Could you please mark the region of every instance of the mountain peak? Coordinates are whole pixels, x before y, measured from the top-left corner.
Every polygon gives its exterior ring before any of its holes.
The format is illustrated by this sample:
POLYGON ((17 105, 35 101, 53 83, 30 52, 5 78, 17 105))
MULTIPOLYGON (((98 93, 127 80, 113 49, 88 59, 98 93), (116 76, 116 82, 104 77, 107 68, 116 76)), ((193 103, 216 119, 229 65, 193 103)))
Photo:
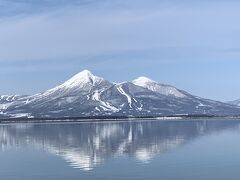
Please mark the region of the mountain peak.
POLYGON ((95 77, 92 73, 92 72, 88 70, 84 70, 75 75, 70 79, 74 79, 73 78, 76 80, 77 79, 84 79, 89 78, 87 79, 95 77))
POLYGON ((80 87, 85 85, 86 84, 96 85, 95 84, 102 81, 103 79, 103 78, 95 76, 88 70, 84 70, 74 76, 70 79, 64 83, 65 88, 66 87, 70 87, 71 88, 76 86, 80 86, 80 87))
POLYGON ((140 86, 144 86, 150 83, 156 83, 158 82, 154 81, 151 79, 147 77, 143 76, 139 77, 137 79, 133 80, 133 84, 140 86))
POLYGON ((77 74, 82 74, 93 75, 92 72, 86 69, 82 71, 77 74))
POLYGON ((75 75, 73 77, 66 81, 62 84, 46 91, 40 96, 46 96, 54 94, 57 94, 57 96, 64 96, 78 92, 83 91, 91 92, 90 91, 90 90, 98 86, 105 87, 110 85, 112 84, 102 78, 94 75, 88 70, 84 70, 75 75))
POLYGON ((133 79, 133 84, 143 87, 155 92, 159 93, 163 95, 170 96, 168 95, 172 96, 182 98, 186 97, 181 91, 174 87, 169 85, 161 84, 146 77, 143 76, 138 78, 134 80, 133 79))

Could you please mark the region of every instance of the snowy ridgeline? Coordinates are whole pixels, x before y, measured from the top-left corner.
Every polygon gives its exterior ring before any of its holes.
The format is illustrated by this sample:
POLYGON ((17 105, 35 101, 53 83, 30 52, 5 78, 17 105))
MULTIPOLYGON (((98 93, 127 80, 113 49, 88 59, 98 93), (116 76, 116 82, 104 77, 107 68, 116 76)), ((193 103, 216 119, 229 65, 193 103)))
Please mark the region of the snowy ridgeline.
POLYGON ((140 77, 130 82, 112 83, 100 77, 94 76, 89 70, 84 70, 62 84, 45 92, 29 96, 0 96, 0 118, 17 118, 21 117, 34 118, 60 118, 75 117, 98 116, 129 116, 133 117, 140 116, 161 116, 182 114, 205 115, 240 115, 240 109, 235 105, 204 99, 193 95, 169 85, 159 83, 146 77, 140 77))

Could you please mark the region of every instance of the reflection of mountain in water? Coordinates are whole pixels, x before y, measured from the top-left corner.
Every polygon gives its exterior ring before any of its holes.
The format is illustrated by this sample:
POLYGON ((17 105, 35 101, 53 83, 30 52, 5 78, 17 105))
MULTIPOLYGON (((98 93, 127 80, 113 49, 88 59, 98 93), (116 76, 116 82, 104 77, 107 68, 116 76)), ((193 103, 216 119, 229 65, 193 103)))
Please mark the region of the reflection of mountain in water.
POLYGON ((179 146, 187 143, 193 139, 205 134, 238 126, 240 122, 236 121, 188 121, 172 122, 152 121, 150 122, 130 122, 108 123, 95 123, 73 124, 23 124, 0 126, 0 150, 4 151, 11 148, 18 148, 31 147, 40 148, 60 156, 68 162, 71 166, 85 170, 90 170, 97 165, 102 163, 109 158, 126 155, 136 157, 139 161, 148 162, 157 155, 173 150, 179 146))

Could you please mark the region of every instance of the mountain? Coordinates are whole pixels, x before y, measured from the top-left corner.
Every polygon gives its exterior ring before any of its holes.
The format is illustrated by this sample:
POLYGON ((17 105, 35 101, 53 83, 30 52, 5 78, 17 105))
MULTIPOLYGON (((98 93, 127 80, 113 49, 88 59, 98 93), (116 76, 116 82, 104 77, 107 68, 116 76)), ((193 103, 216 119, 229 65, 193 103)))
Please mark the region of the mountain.
POLYGON ((100 77, 93 75, 89 70, 84 70, 62 84, 56 87, 41 93, 29 96, 1 96, 0 103, 0 118, 16 118, 20 117, 37 118, 57 118, 78 117, 101 116, 153 116, 176 115, 182 114, 201 115, 236 115, 240 114, 240 108, 234 105, 206 99, 195 96, 169 85, 162 84, 145 77, 140 77, 130 82, 116 83, 112 83, 100 77))
POLYGON ((169 85, 161 84, 146 77, 140 77, 135 80, 133 80, 133 82, 135 85, 143 87, 155 92, 162 94, 162 95, 171 96, 182 98, 187 97, 184 92, 174 87, 169 85))
POLYGON ((240 99, 232 101, 230 101, 226 102, 233 105, 235 105, 240 106, 240 99))
POLYGON ((0 98, 0 119, 2 115, 3 116, 4 113, 2 112, 6 110, 11 106, 13 106, 11 105, 20 99, 25 98, 23 97, 27 97, 28 96, 13 95, 1 95, 0 98))

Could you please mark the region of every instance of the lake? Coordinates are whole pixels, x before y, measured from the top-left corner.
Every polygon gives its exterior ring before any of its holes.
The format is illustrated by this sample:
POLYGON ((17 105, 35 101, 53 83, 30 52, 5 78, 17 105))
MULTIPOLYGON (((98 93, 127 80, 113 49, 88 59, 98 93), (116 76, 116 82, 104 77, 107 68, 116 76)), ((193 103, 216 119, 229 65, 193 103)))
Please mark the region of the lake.
POLYGON ((85 123, 23 124, 4 124, 0 125, 0 180, 77 180, 81 179, 86 180, 240 180, 240 121, 236 120, 194 120, 154 121, 107 122, 85 123))

